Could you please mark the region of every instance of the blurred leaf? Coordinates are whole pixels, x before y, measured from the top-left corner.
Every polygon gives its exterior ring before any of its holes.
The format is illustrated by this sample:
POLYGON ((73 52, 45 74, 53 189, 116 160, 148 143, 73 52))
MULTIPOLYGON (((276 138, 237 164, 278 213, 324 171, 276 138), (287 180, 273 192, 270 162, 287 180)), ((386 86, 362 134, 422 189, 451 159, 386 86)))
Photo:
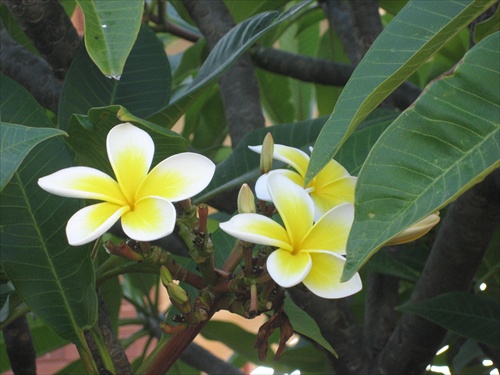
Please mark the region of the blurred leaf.
POLYGON ((80 359, 79 359, 70 363, 64 367, 55 374, 53 375, 81 375, 86 373, 86 369, 80 359))
POLYGON ((2 146, 0 156, 0 192, 10 180, 22 161, 33 147, 47 139, 59 135, 66 135, 66 133, 58 129, 52 128, 40 128, 30 127, 2 122, 0 122, 0 142, 2 146))
POLYGON ((407 4, 377 38, 356 69, 340 97, 334 110, 317 140, 305 180, 310 181, 327 163, 337 152, 340 147, 363 119, 407 78, 463 28, 491 5, 495 1, 474 1, 463 0, 452 2, 411 1, 407 4))
POLYGON ((59 127, 64 130, 68 129, 72 115, 77 114, 85 115, 92 108, 118 104, 125 107, 136 116, 144 118, 166 105, 169 100, 171 80, 169 63, 164 51, 162 44, 151 30, 146 27, 142 27, 135 44, 126 63, 121 79, 117 80, 106 78, 89 58, 85 49, 81 48, 76 54, 65 78, 59 106, 59 127))
POLYGON ((499 108, 500 98, 499 49, 500 39, 497 34, 487 38, 468 52, 452 74, 445 76, 428 87, 412 107, 404 112, 383 134, 372 149, 360 172, 356 188, 356 214, 347 245, 347 259, 343 280, 349 279, 385 242, 421 219, 443 207, 478 182, 499 165, 500 113, 499 108))
POLYGON ((244 20, 259 13, 267 11, 274 10, 278 9, 286 4, 289 0, 247 0, 243 1, 227 0, 223 0, 236 23, 239 23, 244 20))
POLYGON ((93 61, 97 65, 104 75, 119 80, 122 74, 126 61, 139 33, 142 17, 142 13, 144 5, 143 0, 115 0, 111 1, 89 0, 77 0, 84 13, 85 17, 85 42, 86 48, 93 61))
POLYGON ((395 276, 404 279, 415 282, 417 281, 420 275, 420 272, 410 267, 397 259, 393 256, 387 251, 380 251, 374 255, 366 265, 369 270, 384 274, 395 276))
POLYGON ((460 335, 468 337, 496 348, 500 348, 500 319, 497 312, 500 311, 500 301, 494 298, 462 292, 450 292, 428 300, 420 302, 408 304, 397 307, 397 311, 410 312, 416 314, 460 335))
POLYGON ((271 73, 261 69, 255 69, 256 76, 259 82, 259 89, 261 101, 266 115, 273 124, 280 124, 293 122, 295 118, 295 108, 291 100, 290 78, 280 75, 271 73))
POLYGON ((93 167, 107 173, 108 175, 113 176, 113 172, 107 156, 106 143, 106 138, 111 128, 120 123, 126 122, 130 122, 149 133, 155 144, 155 152, 152 167, 171 155, 182 152, 187 151, 187 141, 180 135, 172 131, 137 117, 130 113, 127 109, 122 106, 116 105, 111 105, 106 107, 89 109, 88 116, 77 115, 73 117, 68 131, 70 136, 68 142, 70 146, 76 155, 76 160, 77 164, 93 167))
POLYGON ((259 14, 238 24, 223 37, 219 41, 210 53, 193 82, 184 92, 173 100, 169 105, 152 115, 148 120, 155 123, 169 128, 173 126, 186 110, 199 96, 208 85, 214 83, 216 79, 226 70, 249 48, 261 37, 281 24, 303 13, 311 5, 312 1, 308 0, 300 3, 289 10, 281 14, 276 11, 272 11, 259 14))
POLYGON ((474 42, 479 43, 483 39, 488 36, 498 31, 500 26, 500 6, 497 6, 494 15, 484 21, 479 23, 475 25, 474 32, 474 42))

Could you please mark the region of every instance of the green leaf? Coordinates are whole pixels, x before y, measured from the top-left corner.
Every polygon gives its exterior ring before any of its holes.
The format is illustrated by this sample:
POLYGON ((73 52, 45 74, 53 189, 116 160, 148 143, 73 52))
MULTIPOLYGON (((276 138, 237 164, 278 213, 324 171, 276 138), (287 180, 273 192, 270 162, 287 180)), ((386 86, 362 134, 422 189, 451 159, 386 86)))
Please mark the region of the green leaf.
POLYGON ((347 245, 347 260, 342 280, 347 280, 388 240, 428 215, 446 205, 483 178, 499 165, 500 145, 500 129, 499 108, 500 98, 499 47, 500 41, 498 33, 489 37, 474 47, 452 73, 435 82, 426 90, 411 108, 407 110, 387 129, 374 146, 360 172, 356 188, 356 214, 347 245))
MULTIPOLYGON (((62 337, 78 345, 82 344, 82 331, 94 324, 97 312, 97 305, 93 267, 89 258, 90 246, 75 248, 68 246, 65 231, 65 223, 81 206, 79 200, 56 197, 42 190, 37 183, 38 178, 56 171, 73 165, 71 153, 62 139, 58 137, 39 144, 28 154, 0 195, 0 219, 2 223, 0 241, 0 263, 19 295, 35 314, 49 325, 62 337)), ((46 125, 46 117, 41 115, 33 104, 34 99, 22 88, 4 91, 4 87, 9 87, 14 83, 2 76, 1 104, 3 121, 34 127, 46 125)))
POLYGON ((237 25, 224 36, 216 45, 201 68, 198 74, 189 87, 166 107, 149 117, 148 120, 155 123, 169 128, 173 126, 185 111, 198 97, 209 84, 213 84, 217 78, 226 70, 249 48, 261 37, 281 24, 289 20, 306 11, 313 1, 309 0, 300 3, 284 13, 280 14, 276 11, 265 12, 248 19, 237 25))
POLYGON ((66 135, 66 133, 58 129, 50 128, 36 128, 2 122, 0 122, 0 142, 2 146, 0 154, 0 192, 10 180, 22 161, 33 147, 45 140, 58 135, 66 135))
POLYGON ((122 77, 119 81, 105 77, 90 59, 85 49, 81 48, 76 54, 64 81, 59 108, 59 127, 64 130, 68 129, 72 114, 86 115, 91 108, 117 104, 125 107, 136 116, 143 118, 147 117, 167 104, 169 100, 171 80, 169 63, 164 51, 162 44, 150 29, 143 27, 131 52, 124 69, 122 77))
POLYGON ((462 292, 451 292, 428 300, 416 303, 399 306, 397 310, 405 312, 411 312, 434 322, 460 335, 468 337, 496 348, 500 348, 500 321, 498 313, 500 310, 500 302, 498 299, 462 292))
POLYGON ((298 307, 289 297, 285 299, 284 309, 295 331, 313 340, 331 353, 338 359, 338 356, 334 349, 323 337, 319 328, 314 319, 309 316, 306 312, 298 307))
POLYGON ((97 65, 104 75, 119 80, 124 70, 125 63, 136 40, 140 27, 142 19, 142 14, 144 5, 143 0, 115 0, 111 1, 89 0, 79 0, 78 2, 84 13, 85 17, 85 42, 86 48, 93 61, 97 65))
POLYGON ((312 179, 332 158, 347 138, 364 118, 406 79, 449 40, 491 5, 494 1, 477 1, 462 0, 451 2, 412 1, 408 3, 378 37, 356 69, 341 95, 331 115, 317 140, 306 176, 306 183, 312 179))
POLYGON ((77 115, 73 117, 69 129, 69 138, 68 143, 76 155, 76 164, 88 166, 98 169, 112 176, 113 174, 108 158, 106 148, 106 138, 111 128, 120 123, 126 122, 130 122, 149 133, 155 144, 155 153, 153 161, 153 166, 170 156, 187 150, 187 141, 179 134, 133 115, 127 109, 122 106, 116 105, 111 105, 106 107, 89 109, 88 116, 77 115))

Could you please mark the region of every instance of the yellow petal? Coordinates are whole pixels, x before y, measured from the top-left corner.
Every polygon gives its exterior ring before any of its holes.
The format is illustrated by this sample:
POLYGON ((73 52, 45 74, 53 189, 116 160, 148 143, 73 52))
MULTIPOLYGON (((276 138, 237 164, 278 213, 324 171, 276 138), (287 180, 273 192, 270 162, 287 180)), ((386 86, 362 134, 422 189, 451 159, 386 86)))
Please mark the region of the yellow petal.
POLYGON ((268 188, 274 204, 284 224, 292 245, 294 249, 298 250, 300 243, 313 224, 314 206, 313 201, 305 190, 293 182, 287 177, 281 174, 271 174, 268 178, 268 188))
POLYGON ((72 167, 60 170, 50 175, 40 178, 38 181, 39 186, 50 193, 61 196, 73 198, 92 199, 105 201, 117 204, 122 206, 127 204, 126 200, 121 191, 116 181, 106 174, 98 170, 87 167, 72 167))
POLYGON ((436 212, 426 217, 407 229, 402 232, 395 237, 394 237, 384 245, 395 245, 410 242, 415 240, 423 236, 427 233, 440 221, 439 212, 436 212))
POLYGON ((361 280, 357 272, 348 282, 340 283, 340 279, 345 262, 343 257, 333 253, 318 250, 308 252, 312 260, 312 268, 303 281, 304 285, 313 293, 323 298, 342 298, 356 293, 362 289, 361 280))
POLYGON ((269 255, 266 265, 269 274, 277 284, 283 287, 291 287, 298 284, 303 281, 310 271, 312 264, 310 255, 308 253, 300 252, 294 255, 286 250, 278 249, 269 255))
POLYGON ((314 202, 316 211, 315 214, 315 219, 317 220, 335 206, 346 203, 354 203, 354 193, 357 177, 348 177, 346 178, 342 178, 332 182, 320 188, 315 188, 311 193, 311 197, 314 202))
POLYGON ((186 152, 174 155, 164 160, 160 163, 150 172, 137 192, 137 199, 149 196, 159 196, 172 201, 178 201, 192 197, 202 191, 210 182, 213 176, 215 169, 214 163, 207 158, 199 154, 186 152))
POLYGON ((324 186, 332 182, 346 177, 350 177, 350 175, 347 171, 341 164, 334 160, 330 160, 324 168, 316 175, 314 184, 316 188, 320 189, 324 186))
POLYGON ((85 207, 74 214, 70 219, 66 227, 66 232, 69 244, 74 246, 83 245, 96 239, 106 232, 123 214, 129 210, 129 206, 120 206, 112 203, 104 202, 85 207))
POLYGON ((129 123, 125 123, 113 127, 108 134, 107 139, 107 150, 109 159, 119 185, 128 201, 133 204, 135 198, 135 194, 138 188, 146 176, 151 164, 154 153, 154 144, 152 139, 148 133, 136 127, 129 123))
POLYGON ((236 238, 245 241, 258 244, 273 246, 292 251, 292 248, 287 233, 283 227, 271 219, 263 215, 248 213, 236 215, 226 222, 219 224, 220 228, 227 233, 236 238))
POLYGON ((315 224, 307 234, 300 245, 301 250, 316 249, 326 250, 344 255, 346 248, 347 240, 354 218, 354 206, 351 204, 343 204, 332 209, 323 216, 315 224))
POLYGON ((122 227, 127 236, 137 241, 152 241, 166 236, 172 233, 176 222, 176 213, 175 208, 172 203, 165 199, 157 197, 147 197, 136 202, 133 211, 126 212, 122 217, 122 227))

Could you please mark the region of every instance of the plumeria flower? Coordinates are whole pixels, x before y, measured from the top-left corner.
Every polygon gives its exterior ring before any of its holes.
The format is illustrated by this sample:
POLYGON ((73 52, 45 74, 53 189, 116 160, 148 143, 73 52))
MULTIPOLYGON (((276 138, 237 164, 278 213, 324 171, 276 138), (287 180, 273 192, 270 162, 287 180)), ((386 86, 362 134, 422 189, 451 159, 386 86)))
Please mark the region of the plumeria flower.
MULTIPOLYGON (((306 185, 304 180, 310 159, 306 153, 296 148, 278 144, 274 144, 274 159, 281 161, 291 166, 295 170, 283 169, 278 169, 262 175, 256 182, 255 191, 258 198, 267 201, 272 201, 271 197, 267 188, 267 180, 270 175, 278 173, 286 176, 298 185, 302 186, 310 195, 314 203, 315 209, 315 220, 317 220, 333 207, 345 203, 354 203, 354 190, 357 178, 350 175, 345 168, 336 161, 332 160, 306 185)), ((262 153, 262 146, 249 146, 250 149, 258 153, 262 153)))
POLYGON ((38 179, 38 184, 45 190, 54 194, 66 197, 98 200, 103 202, 88 206, 75 213, 70 219, 66 228, 68 242, 72 245, 80 245, 93 241, 103 234, 120 218, 123 229, 127 236, 138 241, 150 241, 161 238, 173 232, 176 219, 176 211, 173 202, 189 198, 203 190, 209 183, 214 173, 215 165, 206 157, 193 153, 181 153, 165 159, 149 172, 154 153, 154 143, 148 133, 127 122, 116 126, 108 133, 106 145, 108 155, 116 180, 101 171, 83 166, 67 168, 38 179))
POLYGON ((234 237, 249 242, 278 248, 270 254, 266 264, 269 274, 278 285, 287 288, 302 283, 315 294, 324 298, 340 298, 351 295, 361 290, 362 286, 359 274, 355 274, 349 281, 341 283, 340 279, 345 262, 344 258, 347 240, 354 217, 354 209, 352 204, 342 204, 332 208, 314 224, 314 204, 312 199, 304 189, 282 174, 270 174, 267 180, 269 193, 285 226, 265 216, 252 213, 237 214, 227 222, 220 224, 220 228, 234 237))

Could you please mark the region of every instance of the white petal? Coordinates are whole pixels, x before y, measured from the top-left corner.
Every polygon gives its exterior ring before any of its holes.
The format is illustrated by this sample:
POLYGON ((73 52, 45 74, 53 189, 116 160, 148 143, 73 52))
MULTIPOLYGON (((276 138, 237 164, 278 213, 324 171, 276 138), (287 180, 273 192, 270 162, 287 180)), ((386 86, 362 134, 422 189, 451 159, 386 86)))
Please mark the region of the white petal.
POLYGON ((73 167, 60 170, 50 175, 40 178, 38 181, 39 186, 45 190, 53 194, 65 197, 102 200, 121 205, 126 205, 127 203, 116 181, 106 174, 98 170, 87 167, 73 167))
MULTIPOLYGON (((281 161, 291 166, 303 177, 307 169, 309 161, 309 156, 305 153, 299 149, 279 144, 275 144, 273 158, 277 160, 281 161)), ((260 154, 262 153, 262 146, 261 145, 257 146, 248 146, 250 150, 260 154)))
POLYGON ((248 213, 236 215, 226 222, 219 224, 220 228, 227 233, 236 238, 245 241, 253 243, 278 247, 290 251, 292 250, 287 233, 283 227, 271 219, 263 215, 248 213))
POLYGON ((310 271, 303 281, 304 285, 312 292, 322 298, 342 298, 357 293, 362 289, 362 285, 360 277, 357 272, 351 279, 346 282, 341 283, 340 279, 345 263, 345 258, 339 255, 327 251, 319 250, 315 251, 309 251, 312 261, 312 266, 310 271))
POLYGON ((146 176, 152 162, 154 153, 154 144, 152 139, 148 133, 129 123, 125 123, 113 127, 108 134, 106 145, 109 159, 117 180, 124 194, 129 202, 134 202, 136 191, 146 176))
POLYGON ((298 185, 302 186, 304 181, 298 173, 291 170, 283 169, 277 169, 265 174, 261 175, 256 182, 255 189, 256 195, 259 199, 267 201, 272 201, 269 191, 268 186, 268 177, 273 174, 277 174, 278 173, 286 176, 298 185))
POLYGON ((135 203, 134 210, 126 213, 122 216, 122 227, 127 236, 137 241, 152 241, 166 236, 172 233, 176 222, 176 210, 172 203, 167 200, 160 197, 148 197, 140 200, 135 203))
POLYGON ((312 264, 311 258, 309 254, 304 252, 300 252, 295 255, 285 250, 279 249, 271 253, 268 258, 266 264, 268 273, 278 285, 286 288, 294 286, 303 281, 310 271, 312 264))
POLYGON ((66 232, 69 244, 74 246, 83 245, 96 239, 106 232, 123 214, 129 210, 129 207, 125 207, 105 202, 88 206, 76 212, 69 220, 66 227, 66 232))
POLYGON ((172 201, 180 201, 191 197, 202 191, 210 182, 215 171, 215 164, 209 159, 199 154, 186 152, 174 155, 164 160, 160 163, 150 172, 137 192, 137 198, 151 196, 159 196, 172 201))
POLYGON ((306 191, 301 187, 296 184, 287 177, 279 173, 277 174, 271 174, 268 178, 268 186, 272 200, 278 211, 286 229, 292 245, 294 249, 298 249, 303 238, 313 225, 314 205, 312 200, 306 191))

